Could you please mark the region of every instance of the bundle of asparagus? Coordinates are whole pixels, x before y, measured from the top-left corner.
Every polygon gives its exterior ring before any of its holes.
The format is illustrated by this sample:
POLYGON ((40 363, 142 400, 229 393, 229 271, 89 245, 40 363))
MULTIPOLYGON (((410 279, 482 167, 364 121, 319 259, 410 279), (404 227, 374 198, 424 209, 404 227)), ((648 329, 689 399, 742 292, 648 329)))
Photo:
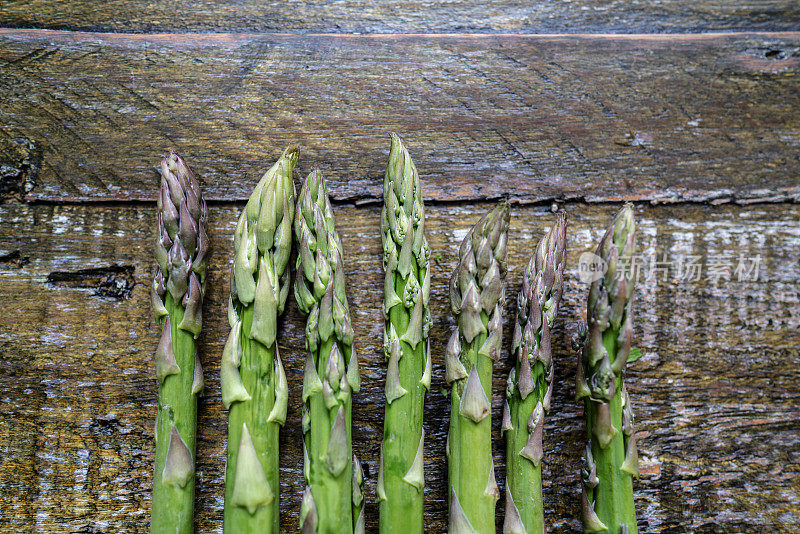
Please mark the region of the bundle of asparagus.
POLYGON ((509 374, 502 428, 506 435, 507 452, 506 509, 503 534, 544 533, 541 479, 541 462, 543 457, 542 436, 544 417, 550 406, 553 372, 551 346, 551 332, 563 291, 563 280, 566 257, 566 214, 561 213, 554 225, 539 243, 522 276, 522 287, 519 295, 512 347, 515 357, 514 365, 509 374))
POLYGON ((156 372, 159 384, 157 422, 155 431, 156 447, 151 529, 152 533, 192 533, 193 517, 197 396, 203 388, 203 374, 196 350, 196 339, 200 333, 202 324, 201 312, 209 242, 206 232, 207 209, 195 176, 180 156, 174 152, 162 159, 161 191, 158 200, 158 226, 155 243, 156 268, 151 295, 155 318, 163 330, 155 356, 156 372))
POLYGON ((297 160, 297 151, 287 149, 258 183, 238 221, 234 238, 235 257, 231 277, 231 291, 228 309, 228 315, 231 331, 224 348, 220 369, 223 404, 229 409, 228 449, 225 480, 224 531, 237 534, 279 532, 279 426, 285 422, 288 392, 286 379, 276 343, 277 319, 282 313, 290 287, 288 263, 291 252, 295 194, 292 172, 297 160))
POLYGON ((430 389, 431 365, 427 340, 431 322, 428 304, 430 291, 429 250, 424 233, 424 212, 418 172, 400 138, 393 134, 384 183, 384 205, 381 215, 381 228, 384 253, 383 262, 385 273, 384 308, 385 319, 384 348, 388 364, 385 389, 386 399, 378 494, 380 505, 380 531, 384 533, 398 532, 407 533, 423 533, 423 410, 426 392, 430 389))
POLYGON ((302 532, 322 534, 364 532, 362 481, 363 475, 359 464, 352 454, 351 425, 351 392, 360 390, 358 361, 353 346, 353 332, 346 295, 341 242, 335 230, 334 217, 325 182, 319 170, 314 170, 306 179, 300 191, 295 220, 295 235, 298 243, 297 274, 295 281, 295 296, 300 310, 307 318, 305 334, 307 355, 302 396, 304 403, 302 421, 304 436, 304 475, 308 486, 303 496, 300 519, 302 532))
MULTIPOLYGON (((307 484, 300 513, 301 531, 307 534, 364 533, 363 470, 352 450, 351 423, 352 392, 359 390, 360 378, 345 287, 342 252, 325 181, 317 169, 303 183, 296 209, 292 172, 297 160, 297 151, 287 149, 257 184, 237 225, 228 315, 231 331, 223 352, 220 370, 223 402, 230 411, 224 518, 225 532, 279 532, 278 435, 287 411, 287 382, 276 344, 277 322, 288 296, 293 231, 299 245, 294 293, 300 310, 306 315, 306 362, 303 388, 304 476, 307 484)), ((163 159, 151 304, 163 332, 155 356, 159 390, 151 532, 192 533, 197 400, 204 381, 195 345, 202 324, 201 311, 209 243, 206 231, 207 209, 195 177, 181 157, 173 153, 163 159)), ((424 211, 418 173, 401 140, 393 134, 384 183, 384 205, 381 216, 385 279, 384 306, 387 367, 385 422, 377 487, 381 532, 423 532, 423 406, 432 376, 427 336, 431 327, 429 249, 424 234, 424 211)), ((458 322, 446 349, 446 380, 451 387, 451 419, 446 450, 449 461, 450 534, 494 532, 494 508, 499 497, 491 451, 491 370, 501 351, 509 206, 501 202, 472 228, 460 245, 460 261, 449 282, 451 307, 458 322)), ((587 327, 577 374, 577 398, 584 401, 589 441, 584 452, 582 506, 585 533, 637 533, 632 487, 638 468, 632 409, 623 378, 631 346, 635 226, 632 205, 624 205, 596 249, 607 270, 591 285, 587 309, 587 327)), ((551 399, 553 373, 550 334, 563 291, 567 216, 562 214, 537 247, 523 274, 512 347, 516 359, 509 375, 503 417, 508 461, 504 534, 544 532, 541 491, 542 427, 551 399)))
POLYGON ((635 225, 632 205, 626 204, 617 214, 601 241, 596 253, 607 267, 605 275, 591 284, 587 308, 588 337, 585 341, 577 374, 577 399, 583 399, 589 440, 584 453, 582 476, 583 483, 582 506, 584 532, 592 533, 630 534, 637 532, 631 476, 638 476, 638 459, 633 424, 633 414, 624 382, 624 374, 630 351, 633 315, 632 309, 635 274, 632 258, 635 250, 635 225))
POLYGON ((458 320, 458 327, 451 336, 446 351, 446 380, 451 386, 451 416, 447 447, 450 489, 449 534, 473 533, 493 533, 495 529, 495 507, 499 492, 495 479, 491 443, 491 400, 493 362, 499 359, 502 340, 502 316, 505 287, 507 235, 509 223, 509 208, 507 203, 501 203, 488 213, 470 230, 460 246, 460 261, 450 280, 451 309, 458 320))

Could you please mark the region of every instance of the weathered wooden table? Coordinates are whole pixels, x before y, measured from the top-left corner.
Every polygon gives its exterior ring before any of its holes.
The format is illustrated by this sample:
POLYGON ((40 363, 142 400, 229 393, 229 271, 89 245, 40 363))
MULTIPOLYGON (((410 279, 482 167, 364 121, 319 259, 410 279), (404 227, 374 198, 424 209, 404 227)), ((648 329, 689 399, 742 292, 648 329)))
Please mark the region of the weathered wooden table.
MULTIPOLYGON (((362 390, 354 404, 354 443, 367 471, 367 530, 376 530, 375 484, 383 407, 380 238, 378 228, 380 191, 391 131, 403 134, 423 176, 433 257, 434 381, 426 412, 427 531, 446 530, 444 437, 449 412, 443 394, 443 349, 452 326, 444 285, 455 263, 459 239, 493 199, 508 197, 514 202, 510 247, 509 294, 515 294, 522 266, 557 205, 570 213, 569 279, 555 337, 557 382, 546 430, 545 502, 551 532, 578 531, 579 463, 583 443, 582 408, 573 400, 575 360, 568 345, 587 292, 573 270, 623 199, 636 201, 645 274, 640 281, 635 339, 645 356, 630 368, 629 388, 637 414, 642 476, 635 487, 641 532, 798 532, 800 528, 800 31, 800 5, 792 0, 668 0, 661 2, 550 1, 376 2, 256 2, 10 0, 0 3, 0 416, 0 532, 147 532, 149 516, 156 388, 152 358, 157 339, 148 300, 157 165, 163 152, 174 147, 194 166, 210 201, 213 246, 201 354, 208 387, 199 409, 197 532, 220 532, 226 423, 219 390, 219 356, 228 330, 224 314, 235 219, 256 180, 286 145, 301 146, 301 176, 315 164, 328 174, 346 254, 350 298, 362 367, 362 390)), ((289 415, 282 437, 282 525, 295 531, 301 488, 300 387, 303 361, 302 320, 293 303, 278 335, 291 388, 289 415)), ((495 373, 495 437, 499 484, 504 477, 498 415, 508 367, 504 362, 495 373)))

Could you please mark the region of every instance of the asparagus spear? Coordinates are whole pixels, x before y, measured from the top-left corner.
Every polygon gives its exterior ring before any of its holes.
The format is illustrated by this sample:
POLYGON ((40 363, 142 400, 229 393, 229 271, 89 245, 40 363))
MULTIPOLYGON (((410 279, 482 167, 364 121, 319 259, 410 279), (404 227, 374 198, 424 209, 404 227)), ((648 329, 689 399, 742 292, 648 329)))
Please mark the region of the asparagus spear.
POLYGON ((446 380, 451 386, 451 416, 447 447, 450 489, 449 534, 495 533, 495 506, 500 494, 495 481, 491 442, 491 400, 493 362, 499 358, 502 339, 502 316, 505 287, 507 235, 509 223, 509 206, 505 202, 498 205, 481 219, 468 233, 460 246, 460 261, 450 280, 451 309, 458 320, 458 327, 450 337, 446 352, 446 380))
POLYGON ((385 321, 385 351, 388 362, 385 391, 386 399, 381 462, 382 486, 377 489, 380 503, 380 532, 385 533, 399 532, 406 533, 423 533, 423 410, 426 392, 430 389, 431 369, 427 339, 431 321, 428 303, 430 290, 429 249, 424 233, 424 209, 417 170, 400 138, 393 134, 384 183, 384 205, 381 215, 381 226, 384 254, 383 261, 385 273, 384 307, 385 321))
POLYGON ((297 273, 294 290, 299 309, 307 318, 305 334, 307 354, 303 388, 304 475, 308 487, 304 493, 300 516, 301 532, 323 534, 338 533, 349 534, 357 527, 363 529, 363 511, 354 480, 362 478, 352 459, 351 418, 352 391, 358 391, 360 386, 358 363, 353 346, 353 332, 346 295, 341 242, 335 230, 334 217, 325 181, 317 169, 306 178, 300 191, 295 220, 295 234, 298 244, 297 273))
POLYGON ((551 329, 556 316, 563 291, 563 280, 566 250, 566 214, 562 212, 554 225, 539 243, 522 276, 522 287, 518 297, 518 305, 512 347, 516 359, 508 377, 507 398, 504 408, 502 429, 506 432, 507 455, 506 508, 503 534, 544 533, 541 479, 541 462, 543 457, 542 436, 544 417, 550 406, 553 372, 551 348, 551 329))
POLYGON ((173 152, 162 160, 161 190, 158 199, 158 227, 155 242, 156 266, 151 295, 155 317, 163 331, 155 356, 156 372, 159 384, 157 422, 155 431, 156 447, 151 529, 152 533, 193 533, 193 518, 197 396, 203 388, 203 373, 196 351, 196 339, 201 332, 202 318, 201 312, 209 242, 206 231, 207 209, 197 181, 190 168, 177 153, 173 152))
POLYGON ((588 338, 585 342, 577 373, 577 399, 583 399, 589 440, 584 455, 582 473, 582 515, 585 533, 633 534, 637 532, 631 476, 638 476, 638 459, 633 426, 633 414, 624 382, 625 367, 630 353, 633 314, 632 307, 635 278, 632 259, 635 248, 635 228, 633 208, 627 203, 617 214, 601 241, 596 253, 607 267, 605 275, 591 284, 587 308, 588 338))
POLYGON ((282 314, 290 287, 288 263, 291 252, 295 194, 292 172, 297 160, 297 152, 288 148, 258 182, 237 224, 234 240, 235 255, 231 278, 231 290, 228 313, 231 330, 223 352, 220 371, 223 403, 229 411, 228 446, 225 482, 224 531, 237 534, 279 532, 279 427, 284 424, 286 416, 288 388, 276 342, 277 318, 282 314))
POLYGON ((352 500, 353 508, 352 513, 354 529, 352 530, 357 534, 364 534, 365 530, 365 520, 363 510, 364 501, 363 494, 363 490, 364 476, 361 464, 357 457, 353 454, 353 470, 352 493, 352 500))

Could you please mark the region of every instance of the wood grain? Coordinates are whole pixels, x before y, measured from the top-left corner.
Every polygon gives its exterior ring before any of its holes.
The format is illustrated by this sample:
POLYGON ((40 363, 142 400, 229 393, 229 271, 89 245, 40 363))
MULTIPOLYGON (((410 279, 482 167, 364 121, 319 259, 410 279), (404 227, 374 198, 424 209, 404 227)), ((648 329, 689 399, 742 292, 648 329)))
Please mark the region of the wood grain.
MULTIPOLYGON (((640 251, 646 256, 674 262, 683 256, 700 255, 703 268, 697 281, 677 279, 674 269, 664 279, 644 277, 639 285, 635 342, 645 354, 630 370, 628 383, 637 419, 643 477, 634 487, 641 530, 647 532, 796 532, 800 521, 800 309, 798 302, 798 263, 800 259, 800 206, 784 204, 742 207, 691 205, 637 207, 640 251), (708 267, 729 261, 733 271, 740 257, 761 259, 760 277, 740 282, 734 271, 716 282, 707 278, 708 267)), ((17 532, 147 532, 153 455, 152 438, 156 393, 152 354, 157 342, 147 297, 154 209, 151 205, 64 206, 8 204, 0 206, 0 389, 0 500, 5 530, 17 532), (118 286, 130 291, 110 292, 101 289, 118 286)), ((581 409, 573 399, 574 361, 569 345, 574 317, 582 311, 587 290, 574 273, 578 256, 597 241, 615 206, 569 204, 569 279, 555 334, 556 381, 553 408, 546 422, 545 501, 550 532, 574 532, 578 529, 579 459, 583 444, 581 409)), ((362 389, 354 404, 354 443, 367 471, 367 531, 374 531, 377 514, 375 489, 383 400, 380 240, 377 207, 337 206, 337 225, 345 247, 350 299, 362 368, 362 389)), ((226 420, 219 392, 218 359, 228 329, 224 315, 232 234, 238 210, 233 204, 215 204, 209 212, 215 254, 211 262, 201 355, 208 385, 199 410, 197 532, 220 532, 226 420)), ((488 206, 438 205, 427 209, 427 233, 433 253, 432 288, 434 379, 426 410, 426 531, 443 533, 446 525, 444 444, 449 405, 439 390, 444 386, 442 353, 453 322, 448 311, 445 281, 454 266, 459 240, 488 206)), ((301 486, 300 399, 303 324, 293 301, 278 337, 290 385, 290 406, 282 443, 282 523, 284 531, 295 531, 301 486)), ((515 207, 512 211, 509 296, 516 293, 520 272, 535 241, 554 217, 545 207, 515 207)), ((498 417, 507 366, 503 361, 494 375, 495 442, 498 483, 504 483, 498 417)))
POLYGON ((404 136, 423 176, 428 200, 450 202, 511 197, 521 203, 545 203, 553 200, 612 201, 623 199, 657 202, 764 202, 800 199, 800 160, 795 156, 800 140, 800 33, 679 36, 359 36, 251 34, 146 35, 0 30, 0 92, 5 98, 0 111, 0 162, 5 198, 50 201, 153 200, 159 154, 178 148, 201 176, 208 199, 245 200, 255 180, 286 145, 300 146, 303 173, 315 165, 327 172, 335 200, 378 202, 391 131, 404 136))
POLYGON ((254 0, 234 0, 225 2, 178 0, 133 1, 111 0, 100 3, 87 0, 17 0, 0 3, 0 18, 5 26, 91 31, 130 32, 216 32, 250 31, 361 33, 432 33, 455 32, 563 33, 637 33, 797 29, 800 18, 798 3, 791 0, 751 0, 744 2, 733 0, 666 0, 658 2, 628 2, 596 0, 525 2, 521 0, 474 0, 437 2, 410 0, 399 3, 387 0, 369 1, 325 2, 321 1, 265 2, 254 0))

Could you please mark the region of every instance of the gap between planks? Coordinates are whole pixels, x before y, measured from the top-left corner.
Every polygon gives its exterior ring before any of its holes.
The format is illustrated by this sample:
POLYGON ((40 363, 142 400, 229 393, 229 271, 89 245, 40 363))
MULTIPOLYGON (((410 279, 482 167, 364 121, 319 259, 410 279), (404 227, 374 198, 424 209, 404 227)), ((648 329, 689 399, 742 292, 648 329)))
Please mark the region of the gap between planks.
MULTIPOLYGON (((757 207, 761 205, 768 206, 791 205, 800 203, 800 199, 783 197, 756 199, 746 199, 726 198, 702 200, 690 200, 684 199, 673 201, 658 199, 632 199, 628 198, 591 200, 593 199, 579 198, 534 200, 518 199, 511 197, 496 196, 477 199, 460 199, 456 200, 434 199, 425 199, 425 205, 431 206, 488 205, 506 199, 512 207, 541 207, 554 206, 560 209, 567 207, 615 205, 627 202, 642 206, 672 206, 677 207, 703 205, 713 207, 731 205, 746 208, 757 207)), ((130 206, 155 206, 156 200, 134 197, 129 199, 115 198, 97 198, 68 197, 61 199, 42 199, 32 198, 22 202, 12 200, 0 204, 11 205, 44 206, 66 206, 107 207, 112 208, 130 206)), ((368 207, 382 205, 383 199, 370 197, 362 199, 330 199, 332 205, 340 207, 368 207)), ((231 199, 213 198, 205 200, 208 205, 221 208, 230 207, 243 207, 249 199, 231 199)), ((299 188, 301 181, 294 184, 299 188)))
POLYGON ((68 30, 56 30, 36 28, 12 28, 0 27, 0 35, 12 38, 29 36, 35 38, 50 37, 65 41, 94 41, 100 38, 110 43, 127 41, 142 42, 154 42, 176 46, 194 43, 201 46, 211 45, 218 46, 226 44, 245 44, 250 41, 260 39, 302 40, 318 38, 397 40, 413 40, 417 39, 436 40, 458 39, 471 40, 499 40, 503 39, 526 40, 612 40, 633 41, 638 40, 675 42, 708 40, 743 37, 777 39, 800 39, 800 31, 741 31, 685 33, 640 33, 628 34, 606 33, 543 33, 527 34, 505 33, 340 33, 228 32, 135 33, 95 32, 68 30))

